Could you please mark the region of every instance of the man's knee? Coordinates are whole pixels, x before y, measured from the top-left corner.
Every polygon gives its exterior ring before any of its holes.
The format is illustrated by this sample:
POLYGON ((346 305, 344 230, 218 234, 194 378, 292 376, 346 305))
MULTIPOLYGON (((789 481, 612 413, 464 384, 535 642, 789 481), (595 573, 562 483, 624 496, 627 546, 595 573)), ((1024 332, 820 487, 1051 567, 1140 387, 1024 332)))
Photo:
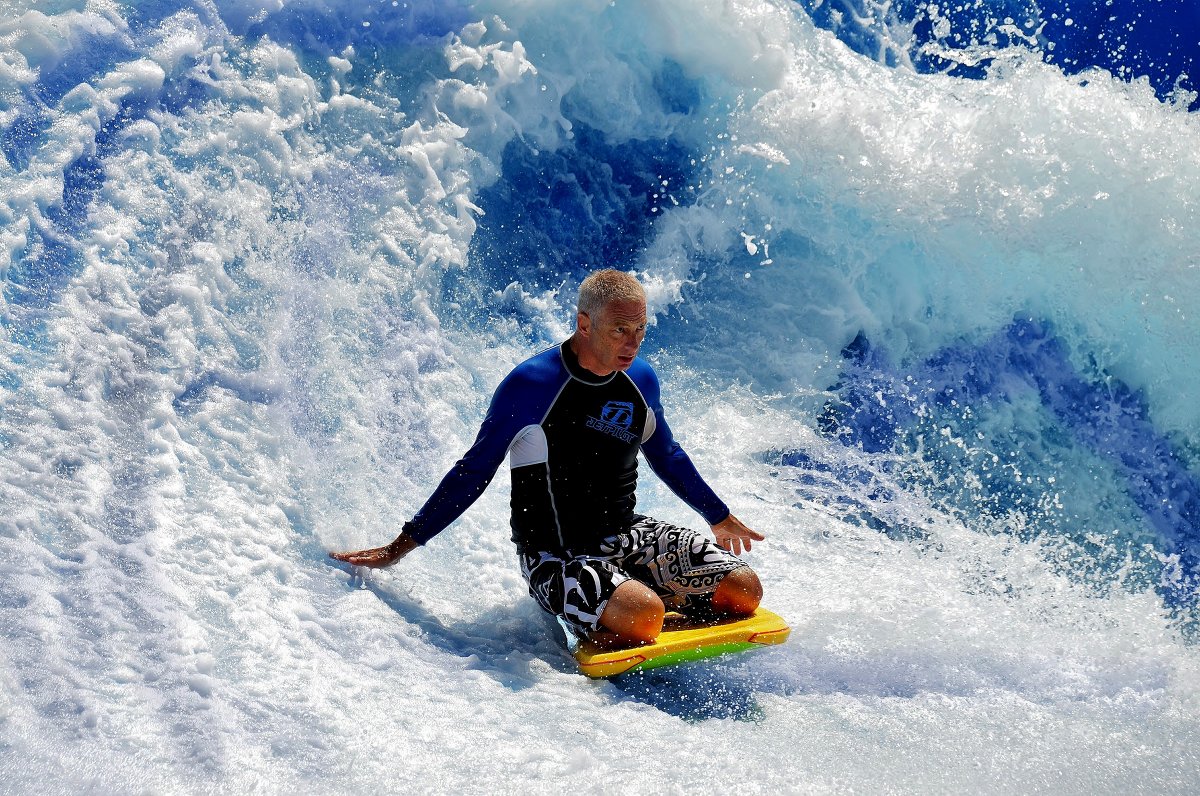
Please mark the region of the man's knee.
POLYGON ((665 615, 665 607, 661 599, 648 587, 636 580, 626 580, 617 586, 600 617, 601 628, 616 635, 619 641, 633 643, 648 643, 654 640, 661 631, 665 615))
POLYGON ((763 593, 762 585, 756 573, 748 565, 729 572, 722 580, 713 594, 712 601, 712 609, 720 613, 742 615, 752 614, 760 604, 763 593))

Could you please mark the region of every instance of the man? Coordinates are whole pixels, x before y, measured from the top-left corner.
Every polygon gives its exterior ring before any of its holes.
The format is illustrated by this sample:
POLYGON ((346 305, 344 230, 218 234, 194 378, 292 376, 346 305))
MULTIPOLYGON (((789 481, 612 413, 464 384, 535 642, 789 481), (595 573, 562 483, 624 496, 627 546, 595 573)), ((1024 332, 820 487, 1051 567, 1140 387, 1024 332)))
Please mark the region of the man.
POLYGON ((511 469, 511 529, 531 596, 578 634, 615 646, 648 643, 659 635, 667 606, 695 616, 750 615, 763 595, 758 577, 737 556, 765 537, 742 524, 703 480, 684 451, 674 441, 660 406, 658 378, 651 367, 636 356, 645 334, 647 318, 644 290, 632 275, 607 268, 589 275, 580 286, 576 330, 568 340, 520 364, 498 387, 474 445, 449 472, 423 507, 389 546, 330 555, 337 560, 368 567, 391 566, 458 518, 482 493, 507 454, 511 469), (667 485, 709 522, 717 543, 694 531, 663 523, 634 513, 638 451, 667 485))

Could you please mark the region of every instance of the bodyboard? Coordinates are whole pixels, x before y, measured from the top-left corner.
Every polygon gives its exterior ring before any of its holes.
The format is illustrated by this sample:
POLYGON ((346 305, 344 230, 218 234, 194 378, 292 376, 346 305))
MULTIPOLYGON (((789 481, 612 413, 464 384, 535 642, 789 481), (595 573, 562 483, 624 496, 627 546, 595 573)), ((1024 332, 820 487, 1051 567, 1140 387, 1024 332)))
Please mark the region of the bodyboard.
POLYGON ((790 627, 776 614, 761 607, 752 615, 745 618, 713 623, 692 622, 680 614, 668 613, 663 630, 653 643, 630 648, 603 648, 587 640, 581 641, 573 654, 582 673, 593 678, 605 678, 636 670, 645 670, 783 643, 790 633, 790 627))

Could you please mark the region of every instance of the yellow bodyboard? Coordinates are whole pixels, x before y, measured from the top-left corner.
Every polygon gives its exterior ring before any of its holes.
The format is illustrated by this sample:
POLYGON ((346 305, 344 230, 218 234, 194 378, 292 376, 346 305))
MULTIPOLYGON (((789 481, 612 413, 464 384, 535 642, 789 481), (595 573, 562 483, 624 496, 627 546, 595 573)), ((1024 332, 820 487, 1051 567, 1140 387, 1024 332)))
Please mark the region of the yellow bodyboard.
POLYGON ((635 670, 644 670, 746 650, 765 645, 783 644, 790 633, 790 628, 777 614, 760 607, 754 614, 746 618, 706 624, 696 623, 679 614, 668 613, 662 632, 653 643, 632 648, 605 649, 587 640, 581 641, 574 655, 583 674, 595 678, 605 678, 635 670))

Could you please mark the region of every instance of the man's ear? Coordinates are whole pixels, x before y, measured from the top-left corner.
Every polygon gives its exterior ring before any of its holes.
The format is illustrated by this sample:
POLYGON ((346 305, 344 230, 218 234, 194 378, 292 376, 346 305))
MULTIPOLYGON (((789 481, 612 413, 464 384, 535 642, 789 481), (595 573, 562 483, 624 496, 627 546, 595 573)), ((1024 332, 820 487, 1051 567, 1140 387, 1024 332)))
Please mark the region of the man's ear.
POLYGON ((577 328, 581 335, 585 337, 590 336, 590 328, 591 320, 587 313, 581 311, 577 313, 577 328))

